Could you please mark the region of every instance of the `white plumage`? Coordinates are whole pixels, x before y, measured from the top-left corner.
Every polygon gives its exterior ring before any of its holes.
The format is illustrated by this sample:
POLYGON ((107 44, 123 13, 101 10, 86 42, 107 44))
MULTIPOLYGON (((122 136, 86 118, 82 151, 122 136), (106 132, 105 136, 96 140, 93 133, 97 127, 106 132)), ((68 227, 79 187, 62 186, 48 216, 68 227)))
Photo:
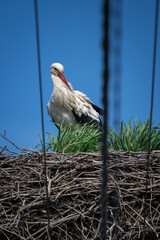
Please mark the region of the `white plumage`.
POLYGON ((103 110, 93 104, 88 97, 84 94, 78 91, 74 91, 71 85, 66 79, 63 73, 64 69, 62 65, 58 63, 55 63, 51 65, 51 76, 54 87, 50 100, 47 105, 48 114, 49 114, 53 121, 59 124, 63 122, 63 126, 69 125, 73 125, 77 123, 93 122, 100 123, 101 125, 101 121, 99 117, 99 114, 103 114, 103 110))

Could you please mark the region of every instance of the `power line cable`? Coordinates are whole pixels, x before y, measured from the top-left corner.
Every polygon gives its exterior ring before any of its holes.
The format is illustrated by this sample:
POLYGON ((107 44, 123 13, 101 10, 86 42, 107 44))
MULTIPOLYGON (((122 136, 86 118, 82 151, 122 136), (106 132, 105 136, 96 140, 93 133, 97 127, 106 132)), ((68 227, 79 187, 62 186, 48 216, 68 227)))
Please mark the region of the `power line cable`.
POLYGON ((43 103, 42 85, 41 70, 41 66, 40 49, 39 31, 38 13, 38 11, 37 0, 34 0, 35 18, 36 32, 37 50, 38 67, 39 81, 40 98, 41 114, 41 120, 42 130, 43 150, 44 168, 45 178, 46 196, 46 208, 47 212, 48 226, 48 239, 51 239, 50 223, 49 208, 49 202, 48 189, 47 172, 47 167, 45 155, 45 137, 44 124, 44 120, 43 103))
POLYGON ((106 240, 107 238, 107 234, 108 214, 108 156, 107 137, 108 117, 108 79, 109 75, 108 62, 108 44, 109 46, 108 39, 109 19, 109 1, 105 0, 104 7, 104 18, 105 16, 104 23, 104 39, 103 43, 104 53, 104 67, 103 80, 104 78, 103 85, 103 95, 102 99, 104 110, 103 123, 102 144, 102 179, 101 200, 101 220, 100 235, 100 239, 102 240, 106 240))

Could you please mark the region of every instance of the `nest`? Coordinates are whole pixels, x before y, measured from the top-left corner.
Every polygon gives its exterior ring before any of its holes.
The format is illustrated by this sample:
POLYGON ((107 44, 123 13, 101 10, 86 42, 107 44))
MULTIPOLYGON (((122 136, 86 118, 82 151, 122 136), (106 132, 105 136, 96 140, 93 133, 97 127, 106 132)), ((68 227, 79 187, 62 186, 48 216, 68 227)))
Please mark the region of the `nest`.
MULTIPOLYGON (((46 201, 46 190, 44 168, 44 160, 40 152, 36 151, 22 153, 16 155, 0 153, 0 180, 1 184, 0 189, 0 239, 33 239, 49 239, 48 234, 48 217, 50 222, 50 227, 49 231, 52 236, 51 239, 60 240, 86 240, 100 239, 100 205, 101 183, 101 155, 98 153, 88 153, 66 154, 51 153, 47 152, 45 156, 47 165, 48 197, 48 201, 46 201), (47 215, 47 207, 49 215, 47 215)), ((113 152, 109 151, 108 155, 109 167, 109 178, 108 191, 109 195, 108 202, 108 222, 107 231, 108 239, 122 239, 126 240, 135 239, 141 239, 145 229, 145 239, 159 239, 160 233, 160 152, 156 151, 150 154, 150 161, 147 200, 145 206, 146 180, 146 169, 147 153, 121 152, 113 152)))

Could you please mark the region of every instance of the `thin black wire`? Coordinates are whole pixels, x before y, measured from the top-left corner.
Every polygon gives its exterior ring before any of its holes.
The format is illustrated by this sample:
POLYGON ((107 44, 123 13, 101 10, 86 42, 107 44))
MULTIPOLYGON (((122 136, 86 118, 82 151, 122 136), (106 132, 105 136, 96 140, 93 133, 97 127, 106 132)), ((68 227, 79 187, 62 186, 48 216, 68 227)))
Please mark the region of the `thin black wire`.
POLYGON ((108 46, 109 42, 108 39, 109 19, 109 1, 105 0, 104 7, 104 15, 105 19, 104 20, 104 40, 103 44, 104 52, 104 67, 103 80, 104 78, 103 87, 103 96, 102 100, 104 109, 104 114, 103 118, 104 122, 103 122, 102 147, 102 181, 101 200, 101 217, 100 236, 101 240, 105 240, 107 239, 107 235, 108 215, 108 156, 107 137, 108 117, 108 80, 109 74, 108 65, 108 46))
POLYGON ((45 178, 46 196, 46 207, 47 211, 48 227, 48 239, 51 239, 50 228, 50 224, 49 207, 49 202, 48 189, 47 172, 47 168, 45 154, 45 139, 44 122, 43 104, 42 83, 41 72, 40 49, 39 32, 38 14, 37 0, 34 0, 35 18, 36 31, 37 49, 38 66, 39 80, 39 84, 40 96, 41 114, 42 133, 43 138, 43 150, 44 166, 45 178))
POLYGON ((147 198, 148 190, 149 180, 149 176, 150 158, 150 154, 151 140, 151 136, 152 118, 153 113, 154 99, 154 94, 155 76, 156 59, 157 41, 158 23, 159 4, 159 0, 156 0, 155 18, 155 22, 154 37, 154 46, 153 63, 152 80, 151 98, 150 118, 149 132, 149 136, 148 149, 147 161, 146 168, 147 166, 146 175, 146 186, 145 195, 144 210, 144 214, 143 231, 143 240, 145 239, 146 229, 145 230, 147 211, 147 198))

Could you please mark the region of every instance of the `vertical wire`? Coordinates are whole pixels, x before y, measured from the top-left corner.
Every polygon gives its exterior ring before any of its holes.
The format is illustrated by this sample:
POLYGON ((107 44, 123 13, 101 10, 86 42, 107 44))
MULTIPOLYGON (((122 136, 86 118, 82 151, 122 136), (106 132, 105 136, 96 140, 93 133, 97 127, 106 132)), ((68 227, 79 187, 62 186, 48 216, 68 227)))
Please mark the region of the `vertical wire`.
POLYGON ((151 99, 150 116, 149 134, 148 149, 148 151, 146 167, 147 167, 146 172, 146 184, 145 195, 144 210, 144 214, 143 231, 143 240, 145 239, 146 229, 145 230, 145 225, 147 213, 147 198, 149 182, 149 174, 150 160, 150 156, 151 140, 151 136, 152 118, 153 112, 154 98, 154 94, 155 76, 156 58, 157 42, 157 38, 158 24, 159 0, 156 0, 155 18, 155 22, 154 37, 154 48, 153 59, 153 63, 152 70, 153 68, 152 75, 152 82, 151 95, 151 99))
POLYGON ((41 66, 40 49, 39 32, 38 12, 37 1, 37 0, 34 0, 35 18, 36 32, 37 50, 38 67, 39 81, 40 98, 41 112, 41 122, 42 126, 43 146, 43 150, 44 166, 45 178, 46 196, 46 207, 47 211, 48 227, 48 239, 51 239, 50 230, 50 225, 49 208, 49 202, 48 189, 47 172, 47 168, 45 154, 45 139, 44 122, 43 104, 42 83, 41 72, 41 66))
POLYGON ((103 123, 102 144, 102 180, 101 201, 101 218, 100 235, 100 239, 102 240, 106 240, 107 238, 107 234, 108 214, 108 158, 107 137, 108 117, 108 80, 109 74, 108 65, 108 39, 109 19, 109 0, 105 0, 104 7, 104 39, 103 43, 104 55, 104 65, 103 80, 104 78, 103 85, 103 95, 102 99, 104 110, 103 123))

